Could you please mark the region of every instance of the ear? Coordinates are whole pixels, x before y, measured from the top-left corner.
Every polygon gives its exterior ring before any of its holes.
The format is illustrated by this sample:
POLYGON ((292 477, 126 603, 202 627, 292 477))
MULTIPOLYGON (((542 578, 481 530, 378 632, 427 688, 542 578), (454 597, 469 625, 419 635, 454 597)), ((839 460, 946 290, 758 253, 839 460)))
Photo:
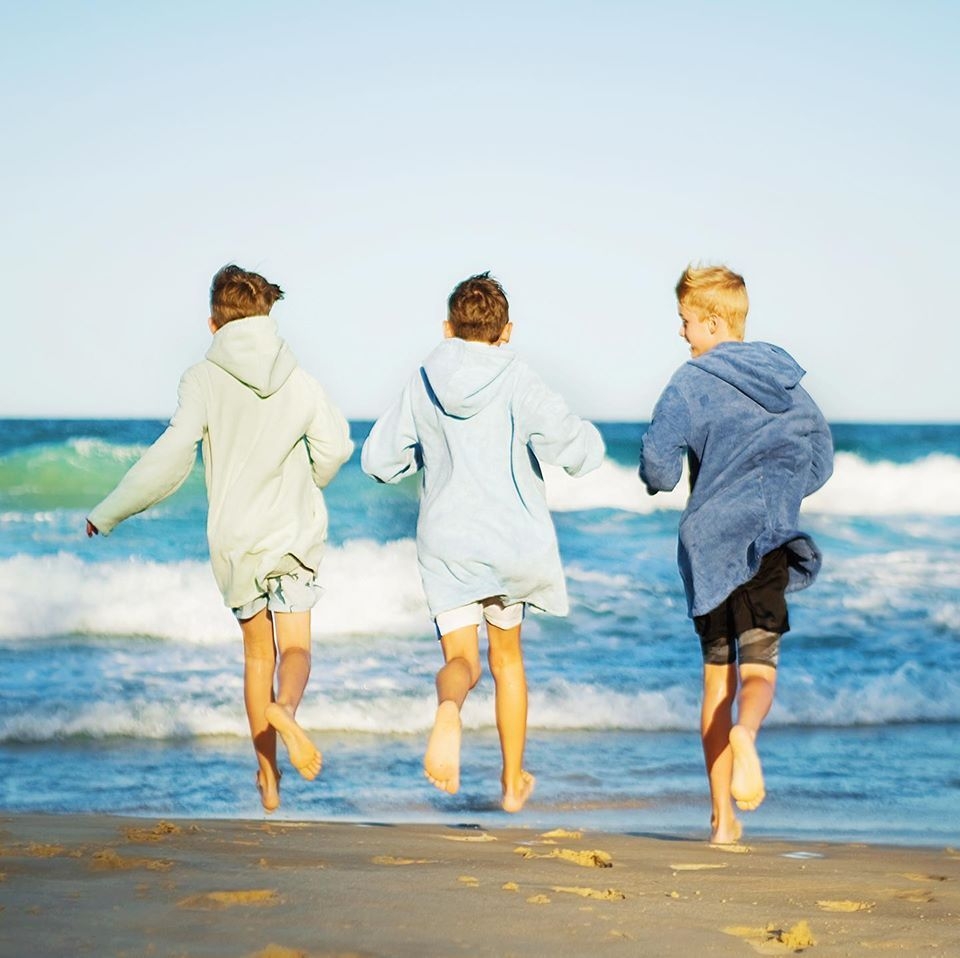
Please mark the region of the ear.
POLYGON ((219 330, 215 324, 212 315, 208 319, 208 326, 211 334, 215 334, 219 330))
POLYGON ((496 344, 496 345, 500 345, 509 343, 513 326, 512 322, 508 322, 504 327, 496 344))
POLYGON ((448 321, 444 321, 443 326, 443 336, 447 339, 452 338, 456 338, 454 330, 452 324, 448 321))

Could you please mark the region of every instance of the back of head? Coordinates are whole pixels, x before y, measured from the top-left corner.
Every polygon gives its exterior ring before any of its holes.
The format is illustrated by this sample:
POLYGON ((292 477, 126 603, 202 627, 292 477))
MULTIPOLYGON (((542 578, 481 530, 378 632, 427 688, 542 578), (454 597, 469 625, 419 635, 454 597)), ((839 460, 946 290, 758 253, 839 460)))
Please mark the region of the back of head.
POLYGON ((724 266, 693 267, 689 266, 681 276, 676 286, 676 294, 679 305, 695 311, 704 319, 714 315, 724 320, 731 334, 743 338, 749 302, 743 277, 724 266))
POLYGON ((271 283, 259 274, 245 270, 232 263, 221 268, 213 278, 210 291, 210 306, 213 325, 218 329, 230 321, 253 316, 268 315, 274 303, 283 298, 283 292, 279 286, 271 283))
POLYGON ((504 290, 498 281, 485 272, 470 277, 457 285, 448 299, 448 321, 456 338, 496 344, 509 321, 509 306, 504 290))

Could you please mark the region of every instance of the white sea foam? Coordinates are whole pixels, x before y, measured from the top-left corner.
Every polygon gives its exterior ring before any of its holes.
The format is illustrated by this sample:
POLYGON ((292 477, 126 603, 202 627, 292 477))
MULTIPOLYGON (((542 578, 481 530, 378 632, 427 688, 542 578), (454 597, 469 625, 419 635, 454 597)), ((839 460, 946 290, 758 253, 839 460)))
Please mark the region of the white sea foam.
POLYGON ((908 514, 927 515, 960 515, 960 458, 942 454, 933 454, 910 463, 898 464, 887 461, 869 462, 851 453, 837 453, 834 474, 825 486, 806 501, 805 509, 812 513, 867 516, 908 514))
MULTIPOLYGON (((114 636, 144 636, 203 644, 235 640, 239 632, 234 617, 223 605, 208 564, 202 561, 157 562, 134 560, 87 564, 71 554, 62 553, 52 556, 34 557, 23 555, 0 561, 0 640, 75 634, 114 636)), ((342 635, 415 635, 429 629, 429 618, 417 569, 414 543, 410 539, 381 544, 368 540, 356 540, 328 550, 318 578, 326 590, 312 617, 314 634, 320 638, 342 635)))
MULTIPOLYGON (((80 459, 113 460, 123 463, 131 463, 137 460, 148 447, 148 444, 119 444, 96 438, 84 437, 72 438, 66 442, 66 447, 80 459)), ((57 446, 51 447, 54 455, 58 455, 57 446)))
POLYGON ((823 690, 815 674, 793 675, 787 689, 778 689, 778 698, 770 718, 770 725, 829 726, 836 727, 869 726, 914 722, 957 722, 960 718, 960 679, 941 670, 927 669, 908 661, 892 672, 865 678, 857 674, 856 680, 844 685, 831 684, 829 691, 823 690))
POLYGON ((0 719, 0 742, 39 742, 73 738, 101 739, 115 737, 149 740, 165 740, 212 736, 242 737, 250 734, 238 695, 237 705, 213 707, 203 701, 171 702, 151 702, 135 699, 105 702, 80 703, 74 708, 44 712, 34 711, 10 715, 0 719))
MULTIPOLYGON (((804 511, 813 514, 862 516, 899 515, 960 515, 960 457, 942 454, 934 454, 909 463, 869 462, 854 454, 841 452, 836 455, 834 474, 824 487, 804 502, 804 511)), ((634 468, 607 459, 596 471, 580 478, 571 478, 560 468, 544 467, 549 508, 557 512, 605 508, 645 514, 667 509, 679 510, 685 507, 688 487, 686 471, 672 492, 648 496, 634 468)))
POLYGON ((648 496, 635 467, 622 466, 607 457, 598 469, 582 477, 572 478, 561 468, 547 465, 543 467, 548 503, 551 511, 562 512, 605 508, 645 514, 666 510, 681 510, 686 502, 688 485, 686 471, 674 491, 648 496))
MULTIPOLYGON (((220 736, 243 738, 249 735, 236 673, 227 683, 233 693, 228 700, 211 703, 206 686, 185 690, 180 682, 150 686, 154 699, 140 696, 100 701, 82 699, 45 711, 16 712, 0 717, 0 742, 40 742, 74 738, 104 739, 113 737, 158 741, 220 736)), ((844 685, 822 691, 815 674, 802 674, 796 666, 781 690, 767 724, 771 727, 864 727, 913 722, 960 722, 960 681, 955 676, 927 671, 909 662, 893 672, 864 679, 859 676, 844 685)), ((554 679, 530 690, 529 731, 597 731, 610 730, 652 733, 677 730, 695 733, 699 723, 699 687, 695 682, 656 690, 616 691, 597 685, 554 679)), ((301 724, 315 736, 337 733, 423 736, 431 728, 436 704, 429 681, 402 690, 393 688, 337 689, 335 697, 315 682, 297 714, 301 724)), ((468 731, 494 727, 493 690, 485 683, 468 698, 463 711, 463 725, 468 731)))
POLYGON ((841 604, 845 608, 865 612, 877 611, 920 603, 925 607, 936 594, 960 595, 960 569, 949 553, 943 555, 923 549, 900 549, 847 557, 832 557, 822 581, 842 590, 841 604))

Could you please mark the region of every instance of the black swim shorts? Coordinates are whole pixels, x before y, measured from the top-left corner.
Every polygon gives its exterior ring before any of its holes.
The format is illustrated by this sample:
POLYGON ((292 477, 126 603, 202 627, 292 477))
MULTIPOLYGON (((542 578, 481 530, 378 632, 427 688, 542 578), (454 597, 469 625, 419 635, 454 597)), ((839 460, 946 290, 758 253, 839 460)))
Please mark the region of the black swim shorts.
POLYGON ((726 664, 754 662, 776 666, 779 636, 790 630, 785 592, 788 581, 788 550, 781 546, 764 556, 758 571, 752 579, 738 587, 722 602, 708 613, 694 618, 694 624, 701 641, 704 662, 708 664, 726 664))

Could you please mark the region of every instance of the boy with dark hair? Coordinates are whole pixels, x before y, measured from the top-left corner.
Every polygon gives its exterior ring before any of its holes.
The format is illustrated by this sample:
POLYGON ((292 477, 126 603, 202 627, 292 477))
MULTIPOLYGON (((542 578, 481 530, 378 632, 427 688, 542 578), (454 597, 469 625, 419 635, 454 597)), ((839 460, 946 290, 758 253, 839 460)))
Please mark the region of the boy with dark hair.
POLYGON ((437 788, 452 794, 459 790, 461 706, 481 675, 478 632, 481 619, 486 619, 490 669, 495 681, 496 717, 503 760, 502 809, 519 812, 533 791, 534 777, 523 768, 527 712, 527 687, 519 635, 526 604, 556 615, 566 615, 568 603, 555 532, 545 498, 539 461, 560 465, 571 475, 583 475, 601 464, 605 450, 597 428, 573 415, 560 397, 548 389, 534 372, 505 346, 512 332, 507 300, 501 285, 485 272, 460 282, 449 298, 443 340, 418 369, 394 406, 375 424, 362 449, 363 470, 381 482, 397 482, 421 469, 421 498, 417 534, 418 559, 428 605, 435 622, 445 661, 436 678, 438 707, 424 762, 425 775, 437 788))
POLYGON ((244 700, 258 765, 256 780, 264 810, 272 813, 280 804, 275 735, 281 735, 293 765, 306 779, 315 779, 321 768, 321 754, 294 718, 310 674, 310 611, 320 594, 315 579, 326 541, 327 513, 321 492, 352 453, 348 424, 317 383, 297 363, 269 314, 284 292, 259 275, 230 264, 219 270, 212 281, 209 326, 214 338, 204 360, 187 370, 180 382, 178 407, 168 427, 107 497, 89 513, 87 535, 108 534, 118 523, 171 495, 191 473, 201 441, 209 505, 207 531, 213 573, 226 603, 238 618, 244 641, 244 700))

